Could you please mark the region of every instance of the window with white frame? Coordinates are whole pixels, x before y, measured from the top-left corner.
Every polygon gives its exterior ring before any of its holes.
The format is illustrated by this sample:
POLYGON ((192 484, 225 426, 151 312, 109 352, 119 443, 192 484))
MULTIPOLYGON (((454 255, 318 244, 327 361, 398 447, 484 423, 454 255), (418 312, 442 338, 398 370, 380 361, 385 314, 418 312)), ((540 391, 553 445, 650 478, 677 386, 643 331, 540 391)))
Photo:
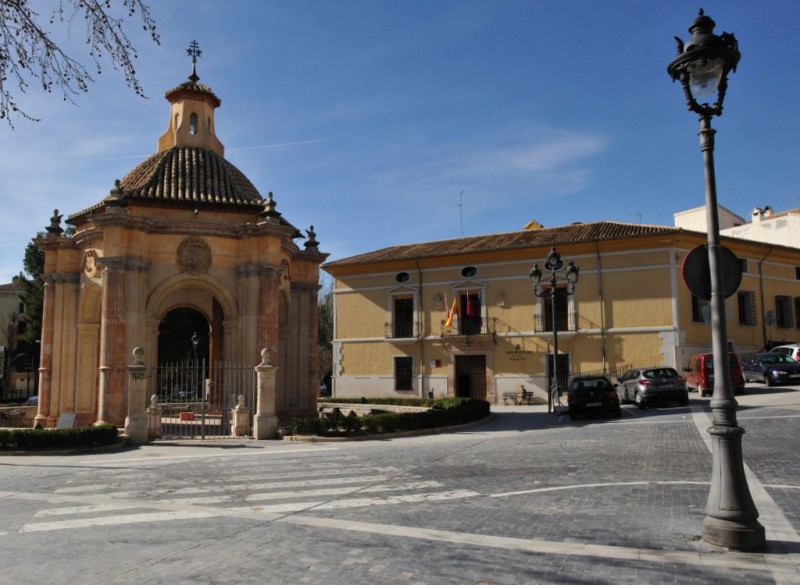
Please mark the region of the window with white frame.
POLYGON ((414 301, 411 295, 405 296, 393 296, 393 303, 392 328, 392 337, 397 338, 409 338, 414 337, 414 301))
POLYGON ((482 320, 481 315, 482 309, 480 292, 472 292, 462 291, 460 295, 459 328, 460 335, 476 335, 482 333, 482 320))

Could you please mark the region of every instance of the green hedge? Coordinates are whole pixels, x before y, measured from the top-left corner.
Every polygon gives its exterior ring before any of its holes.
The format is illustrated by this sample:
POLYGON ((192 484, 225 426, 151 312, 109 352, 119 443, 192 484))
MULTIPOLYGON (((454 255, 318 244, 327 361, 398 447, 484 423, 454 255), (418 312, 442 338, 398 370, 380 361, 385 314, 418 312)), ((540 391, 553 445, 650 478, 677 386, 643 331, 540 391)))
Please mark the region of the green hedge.
POLYGON ((0 450, 42 450, 99 446, 113 444, 118 441, 118 430, 115 425, 105 424, 97 426, 88 426, 71 429, 54 429, 48 430, 36 428, 32 429, 0 429, 0 450))
MULTIPOLYGON (((490 405, 486 401, 467 398, 447 398, 434 400, 410 399, 377 399, 366 402, 358 399, 346 401, 350 403, 373 404, 393 404, 392 400, 401 400, 404 406, 428 406, 430 410, 423 412, 389 413, 376 414, 359 417, 351 412, 348 416, 338 415, 324 415, 317 417, 300 418, 292 421, 292 432, 296 435, 331 436, 350 436, 369 435, 452 426, 482 419, 490 414, 490 405)), ((335 402, 347 402, 342 399, 335 402)))

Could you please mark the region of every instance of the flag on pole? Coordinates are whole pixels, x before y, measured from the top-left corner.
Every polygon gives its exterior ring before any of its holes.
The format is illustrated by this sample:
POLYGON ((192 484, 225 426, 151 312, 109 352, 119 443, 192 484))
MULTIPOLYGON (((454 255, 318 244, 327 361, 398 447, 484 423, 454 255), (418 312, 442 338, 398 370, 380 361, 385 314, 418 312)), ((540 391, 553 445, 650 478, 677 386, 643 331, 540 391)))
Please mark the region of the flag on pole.
POLYGON ((470 317, 476 316, 476 313, 474 301, 468 290, 467 294, 467 298, 466 315, 470 317))
POLYGON ((454 298, 452 306, 448 313, 447 318, 445 322, 445 327, 451 327, 452 323, 457 310, 457 294, 454 298))

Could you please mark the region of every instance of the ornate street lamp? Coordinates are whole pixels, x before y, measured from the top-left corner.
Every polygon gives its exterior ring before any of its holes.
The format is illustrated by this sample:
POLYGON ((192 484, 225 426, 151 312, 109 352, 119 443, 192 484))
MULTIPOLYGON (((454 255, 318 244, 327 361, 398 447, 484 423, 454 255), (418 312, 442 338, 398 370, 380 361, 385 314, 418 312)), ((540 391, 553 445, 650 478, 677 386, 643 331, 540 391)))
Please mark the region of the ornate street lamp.
POLYGON ((700 142, 704 160, 707 222, 707 239, 711 297, 710 301, 713 356, 715 365, 714 388, 710 405, 712 410, 712 426, 708 431, 711 436, 713 464, 711 485, 702 526, 702 539, 710 544, 742 550, 761 549, 765 543, 764 527, 757 521, 758 514, 747 485, 742 459, 741 440, 744 430, 738 426, 736 418, 736 401, 733 394, 729 365, 717 199, 713 156, 715 131, 711 127, 711 117, 721 115, 727 87, 727 75, 735 69, 740 57, 737 42, 733 34, 723 33, 718 36, 713 33, 715 22, 701 11, 688 30, 692 36, 685 44, 677 36, 678 54, 666 69, 673 80, 681 82, 689 110, 698 114, 700 121, 700 142), (697 101, 716 93, 714 105, 697 101))
POLYGON ((558 287, 560 272, 564 266, 564 262, 553 246, 544 265, 545 270, 549 271, 550 275, 549 282, 542 284, 543 273, 535 263, 529 274, 530 279, 534 287, 534 292, 537 298, 546 298, 550 300, 553 341, 553 364, 548 395, 548 413, 553 412, 553 396, 558 394, 559 388, 558 363, 558 325, 556 317, 556 307, 555 302, 557 294, 573 295, 575 286, 578 279, 579 269, 570 261, 562 278, 566 279, 566 286, 558 287))

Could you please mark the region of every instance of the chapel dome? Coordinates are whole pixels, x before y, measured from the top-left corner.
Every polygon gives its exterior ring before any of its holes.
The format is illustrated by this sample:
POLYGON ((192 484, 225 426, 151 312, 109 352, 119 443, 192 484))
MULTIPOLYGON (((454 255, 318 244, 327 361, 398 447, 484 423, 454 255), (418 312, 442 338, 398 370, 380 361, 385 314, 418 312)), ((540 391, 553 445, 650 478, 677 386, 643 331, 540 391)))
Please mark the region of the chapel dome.
POLYGON ((244 174, 224 158, 224 147, 216 135, 214 113, 222 102, 207 85, 200 83, 196 70, 196 59, 201 53, 194 42, 188 53, 192 56, 192 71, 187 81, 167 91, 164 96, 171 105, 167 128, 158 140, 156 153, 139 164, 119 181, 104 200, 94 206, 72 215, 68 222, 99 212, 108 206, 126 205, 132 202, 148 205, 183 208, 211 207, 233 211, 263 210, 264 216, 279 218, 280 223, 286 223, 274 209, 274 201, 267 202, 244 174))
POLYGON ((263 207, 263 198, 251 182, 239 169, 212 150, 188 146, 173 146, 150 157, 138 165, 121 180, 118 185, 123 199, 166 204, 209 205, 245 207, 263 207))

